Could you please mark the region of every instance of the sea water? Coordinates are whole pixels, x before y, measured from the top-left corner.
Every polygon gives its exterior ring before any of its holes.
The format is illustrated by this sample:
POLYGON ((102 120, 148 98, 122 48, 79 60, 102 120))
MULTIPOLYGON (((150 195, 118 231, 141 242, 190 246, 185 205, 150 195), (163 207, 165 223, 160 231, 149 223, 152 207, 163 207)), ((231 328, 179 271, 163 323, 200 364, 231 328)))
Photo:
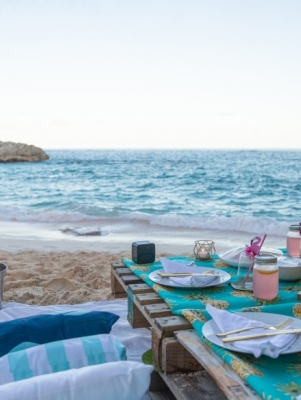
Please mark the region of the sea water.
POLYGON ((240 150, 75 150, 45 150, 51 159, 43 162, 0 164, 1 197, 0 204, 0 222, 10 221, 18 223, 41 224, 55 223, 66 231, 70 227, 79 225, 83 227, 98 226, 107 236, 129 225, 133 231, 142 224, 147 231, 147 227, 164 229, 168 231, 178 232, 189 229, 197 229, 219 232, 239 232, 257 235, 262 233, 285 237, 289 225, 298 223, 301 219, 301 206, 299 200, 301 186, 300 151, 240 150))

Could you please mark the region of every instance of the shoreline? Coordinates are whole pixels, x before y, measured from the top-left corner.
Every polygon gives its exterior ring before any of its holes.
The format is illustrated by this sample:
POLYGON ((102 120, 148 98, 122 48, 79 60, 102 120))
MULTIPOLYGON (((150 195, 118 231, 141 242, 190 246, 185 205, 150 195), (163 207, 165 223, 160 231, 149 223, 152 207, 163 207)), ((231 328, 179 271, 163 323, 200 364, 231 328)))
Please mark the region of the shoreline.
MULTIPOLYGON (((188 228, 166 227, 134 223, 115 227, 108 233, 96 236, 83 235, 81 236, 75 236, 67 233, 63 233, 61 225, 52 223, 46 224, 11 222, 1 222, 0 227, 0 236, 1 250, 12 252, 25 251, 32 250, 41 252, 64 251, 72 252, 81 251, 107 252, 115 254, 122 252, 128 252, 131 256, 131 251, 132 243, 136 241, 144 241, 148 240, 155 244, 156 254, 167 253, 171 255, 192 255, 195 241, 202 239, 213 240, 215 244, 216 253, 224 251, 237 246, 241 247, 250 244, 251 239, 255 236, 264 236, 260 231, 257 235, 238 231, 204 230, 188 228)), ((276 236, 268 235, 265 241, 265 246, 277 248, 282 248, 286 246, 286 236, 276 236)), ((91 228, 83 224, 80 228, 91 228)))
MULTIPOLYGON (((201 239, 214 240, 217 254, 234 247, 243 247, 248 244, 254 235, 247 235, 240 232, 204 231, 190 229, 184 230, 150 226, 142 226, 134 232, 128 229, 103 236, 78 236, 66 235, 59 231, 55 225, 50 226, 16 223, 1 223, 0 234, 0 262, 6 264, 8 268, 4 280, 3 303, 14 302, 31 305, 78 304, 93 301, 105 301, 114 299, 111 293, 111 263, 120 261, 122 257, 131 258, 131 249, 133 241, 142 241, 149 240, 155 244, 156 260, 161 256, 165 257, 178 255, 193 256, 194 241, 201 239)), ((281 248, 285 247, 286 237, 267 237, 265 243, 267 247, 281 248)))

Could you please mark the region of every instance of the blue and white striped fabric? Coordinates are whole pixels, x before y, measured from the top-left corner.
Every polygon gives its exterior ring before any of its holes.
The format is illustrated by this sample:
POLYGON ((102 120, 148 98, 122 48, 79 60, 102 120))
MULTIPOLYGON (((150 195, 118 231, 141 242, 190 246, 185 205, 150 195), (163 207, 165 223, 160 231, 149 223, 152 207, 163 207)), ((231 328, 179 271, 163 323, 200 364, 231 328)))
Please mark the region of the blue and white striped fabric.
POLYGON ((112 334, 101 334, 57 341, 35 346, 22 350, 14 351, 0 358, 0 385, 45 374, 94 365, 123 360, 127 360, 126 350, 123 344, 112 334))

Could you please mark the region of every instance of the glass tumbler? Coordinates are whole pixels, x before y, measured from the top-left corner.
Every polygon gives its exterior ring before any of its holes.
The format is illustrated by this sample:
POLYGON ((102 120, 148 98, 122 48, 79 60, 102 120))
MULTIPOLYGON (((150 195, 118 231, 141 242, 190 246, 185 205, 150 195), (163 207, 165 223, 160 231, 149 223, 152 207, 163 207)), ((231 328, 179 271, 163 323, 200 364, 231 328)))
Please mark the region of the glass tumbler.
POLYGON ((253 259, 246 254, 244 250, 240 256, 238 264, 237 274, 238 280, 232 286, 239 290, 241 290, 252 291, 253 285, 252 271, 251 270, 247 278, 246 277, 248 273, 250 267, 253 261, 253 259))
POLYGON ((279 280, 279 271, 277 263, 277 257, 267 254, 260 254, 255 257, 255 261, 253 271, 253 292, 255 297, 259 299, 266 300, 271 300, 277 297, 278 292, 279 280))
POLYGON ((295 224, 293 224, 289 226, 289 230, 287 234, 287 252, 290 257, 300 257, 301 255, 301 243, 300 226, 295 224))

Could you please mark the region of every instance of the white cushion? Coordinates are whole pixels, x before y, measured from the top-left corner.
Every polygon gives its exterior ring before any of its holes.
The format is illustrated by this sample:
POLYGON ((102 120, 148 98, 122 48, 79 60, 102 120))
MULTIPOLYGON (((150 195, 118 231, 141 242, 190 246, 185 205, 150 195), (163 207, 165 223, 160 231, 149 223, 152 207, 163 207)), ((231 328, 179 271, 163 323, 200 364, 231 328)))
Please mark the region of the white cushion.
POLYGON ((101 334, 52 342, 12 352, 0 358, 0 385, 40 375, 93 365, 122 360, 126 360, 126 350, 124 346, 114 335, 108 334, 101 334))
POLYGON ((142 400, 149 387, 151 373, 154 367, 137 362, 131 361, 118 361, 103 364, 64 371, 35 377, 16 382, 10 383, 0 386, 0 399, 11 400, 142 400))

